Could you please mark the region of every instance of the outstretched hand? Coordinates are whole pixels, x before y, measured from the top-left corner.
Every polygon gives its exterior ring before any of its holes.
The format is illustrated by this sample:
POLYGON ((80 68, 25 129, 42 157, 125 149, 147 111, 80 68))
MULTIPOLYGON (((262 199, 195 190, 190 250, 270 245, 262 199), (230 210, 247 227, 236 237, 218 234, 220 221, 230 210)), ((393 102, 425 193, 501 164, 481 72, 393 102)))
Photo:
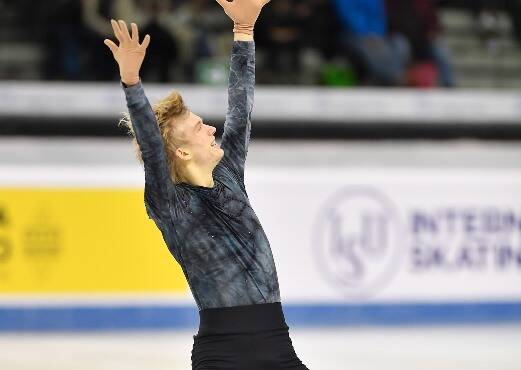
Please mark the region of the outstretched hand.
POLYGON ((119 46, 109 39, 104 40, 105 45, 109 47, 113 54, 114 58, 118 63, 122 82, 128 85, 133 85, 139 83, 139 72, 145 56, 146 50, 150 42, 150 36, 146 35, 140 45, 139 38, 138 28, 135 23, 131 23, 132 35, 130 35, 127 25, 123 20, 116 21, 111 19, 112 26, 115 36, 119 42, 119 46))
POLYGON ((234 23, 234 28, 232 32, 253 35, 254 26, 257 19, 263 6, 267 4, 270 0, 234 0, 230 1, 224 0, 216 0, 223 8, 225 12, 234 23))

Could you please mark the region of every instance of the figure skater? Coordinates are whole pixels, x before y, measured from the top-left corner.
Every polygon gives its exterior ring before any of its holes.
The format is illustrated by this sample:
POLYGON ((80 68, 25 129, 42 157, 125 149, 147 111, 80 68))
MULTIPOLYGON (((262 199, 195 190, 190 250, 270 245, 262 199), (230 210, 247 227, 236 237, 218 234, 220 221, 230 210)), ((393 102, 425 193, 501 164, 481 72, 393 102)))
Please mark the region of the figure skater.
POLYGON ((228 107, 221 144, 216 143, 216 129, 186 107, 181 96, 175 91, 152 107, 145 96, 139 73, 151 37, 147 34, 140 44, 137 25, 132 22, 130 34, 125 21, 111 21, 118 46, 110 40, 105 40, 119 66, 120 75, 129 113, 122 121, 133 136, 145 174, 144 198, 147 214, 157 225, 171 254, 181 266, 199 310, 200 322, 197 334, 193 336, 194 342, 191 356, 192 370, 247 370, 308 369, 295 354, 281 305, 278 278, 268 239, 249 201, 244 182, 244 170, 250 135, 255 76, 255 45, 253 37, 254 25, 266 0, 217 0, 234 23, 228 94, 228 107))

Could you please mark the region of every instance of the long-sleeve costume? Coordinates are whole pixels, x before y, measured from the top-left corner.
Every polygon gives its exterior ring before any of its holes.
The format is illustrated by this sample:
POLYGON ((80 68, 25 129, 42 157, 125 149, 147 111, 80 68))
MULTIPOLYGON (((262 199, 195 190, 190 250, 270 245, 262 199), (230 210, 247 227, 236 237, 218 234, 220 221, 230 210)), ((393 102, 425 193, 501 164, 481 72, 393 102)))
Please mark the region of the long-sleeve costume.
POLYGON ((168 249, 182 268, 199 309, 280 302, 280 295, 277 274, 269 242, 257 217, 250 204, 244 182, 244 169, 250 135, 255 79, 255 42, 234 41, 232 49, 229 84, 229 103, 221 144, 225 155, 213 171, 214 187, 210 188, 182 183, 174 184, 171 177, 163 142, 153 111, 140 84, 124 88, 127 103, 136 138, 141 151, 145 172, 145 184, 144 199, 147 213, 160 229, 168 249))

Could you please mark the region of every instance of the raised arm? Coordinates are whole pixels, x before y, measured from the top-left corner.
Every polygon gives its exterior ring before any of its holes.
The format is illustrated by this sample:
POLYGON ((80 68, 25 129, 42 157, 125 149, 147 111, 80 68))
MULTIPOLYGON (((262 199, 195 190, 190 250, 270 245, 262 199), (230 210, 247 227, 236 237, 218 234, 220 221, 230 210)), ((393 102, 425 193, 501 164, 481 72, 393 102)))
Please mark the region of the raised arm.
POLYGON ((111 20, 112 26, 116 37, 119 42, 119 46, 109 40, 104 41, 112 52, 119 66, 121 79, 125 94, 134 133, 140 149, 145 171, 145 204, 148 215, 155 220, 161 220, 169 216, 168 199, 168 193, 170 178, 167 159, 162 138, 152 109, 140 82, 139 73, 150 39, 148 34, 140 45, 137 24, 131 23, 132 37, 129 33, 127 26, 123 20, 118 22, 111 20))
POLYGON ((253 36, 254 25, 262 8, 269 0, 235 0, 231 1, 223 0, 216 0, 234 23, 234 40, 232 49, 228 90, 228 107, 221 146, 224 151, 224 162, 229 165, 242 181, 244 181, 244 169, 250 136, 251 124, 251 113, 253 108, 255 77, 255 46, 253 36))

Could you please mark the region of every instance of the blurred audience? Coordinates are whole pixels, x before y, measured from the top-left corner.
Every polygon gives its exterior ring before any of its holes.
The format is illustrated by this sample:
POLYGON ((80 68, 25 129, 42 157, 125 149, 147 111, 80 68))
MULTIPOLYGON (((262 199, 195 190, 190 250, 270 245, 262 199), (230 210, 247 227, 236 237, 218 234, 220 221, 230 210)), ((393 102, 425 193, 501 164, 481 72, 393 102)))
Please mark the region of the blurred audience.
POLYGON ((432 87, 437 85, 445 87, 454 87, 455 84, 450 59, 440 40, 440 34, 441 28, 437 11, 437 0, 387 0, 386 5, 388 16, 388 29, 391 35, 403 35, 409 44, 410 56, 410 67, 408 73, 408 84, 417 87, 432 87))
POLYGON ((144 78, 151 81, 164 82, 172 80, 169 67, 178 60, 178 43, 174 35, 168 28, 164 26, 162 16, 172 14, 173 6, 171 0, 82 0, 82 19, 91 36, 88 45, 89 53, 93 62, 91 73, 95 75, 94 79, 109 79, 114 66, 111 54, 99 47, 105 38, 112 37, 113 33, 109 22, 110 18, 119 19, 124 19, 129 22, 135 22, 141 25, 142 35, 149 34, 154 41, 150 46, 148 50, 149 57, 143 65, 142 72, 144 78))
POLYGON ((338 47, 340 38, 339 37, 342 27, 332 0, 308 0, 296 2, 295 11, 298 20, 300 35, 301 61, 300 80, 310 84, 324 83, 322 76, 329 63, 337 59, 344 57, 338 47))
MULTIPOLYGON (((453 3, 470 8, 479 23, 480 33, 488 38, 496 33, 499 26, 499 15, 506 11, 510 16, 516 37, 521 43, 521 0, 273 0, 259 20, 255 34, 258 52, 257 79, 258 83, 321 84, 378 86, 453 87, 455 83, 450 58, 441 42, 441 30, 437 6, 438 2, 453 3)), ((54 0, 43 3, 35 3, 30 0, 20 0, 16 2, 6 2, 6 7, 25 12, 33 8, 31 23, 40 22, 34 29, 44 29, 39 33, 33 32, 35 40, 42 41, 45 48, 45 61, 42 66, 44 78, 58 80, 114 80, 118 78, 111 55, 103 43, 104 38, 113 37, 109 19, 114 18, 138 23, 143 37, 147 32, 153 38, 143 68, 143 79, 156 82, 205 82, 201 75, 219 76, 218 81, 224 81, 231 38, 231 23, 215 0, 54 0)))
POLYGON ((389 35, 387 31, 387 17, 384 0, 334 0, 342 25, 342 30, 340 44, 354 64, 359 73, 360 81, 368 85, 393 86, 403 86, 406 81, 405 69, 407 61, 407 54, 406 45, 401 35, 389 35))
POLYGON ((521 44, 521 0, 474 0, 467 3, 467 6, 471 8, 476 18, 479 31, 482 37, 497 37, 501 31, 501 22, 500 15, 502 11, 506 11, 511 19, 513 34, 517 41, 521 44))
POLYGON ((43 74, 45 79, 72 80, 88 80, 91 76, 87 71, 89 67, 86 61, 88 54, 82 47, 84 41, 87 37, 87 29, 83 26, 81 5, 78 1, 72 0, 58 0, 60 1, 50 2, 44 14, 44 27, 46 30, 43 40, 45 47, 45 61, 43 65, 43 74))
POLYGON ((260 47, 270 51, 265 62, 265 72, 269 75, 266 77, 269 81, 271 76, 282 76, 289 81, 295 81, 294 73, 298 73, 300 69, 300 55, 302 39, 302 34, 296 10, 295 3, 291 0, 276 0, 263 12, 263 16, 256 33, 256 39, 260 47))
POLYGON ((260 66, 259 81, 266 83, 298 83, 303 80, 317 83, 320 64, 336 55, 340 25, 334 9, 330 0, 276 0, 261 14, 256 33, 256 42, 263 57, 260 66), (308 76, 309 72, 316 76, 308 76))
POLYGON ((511 15, 513 28, 514 36, 519 44, 521 45, 521 0, 511 0, 511 1, 508 6, 508 9, 511 15))

